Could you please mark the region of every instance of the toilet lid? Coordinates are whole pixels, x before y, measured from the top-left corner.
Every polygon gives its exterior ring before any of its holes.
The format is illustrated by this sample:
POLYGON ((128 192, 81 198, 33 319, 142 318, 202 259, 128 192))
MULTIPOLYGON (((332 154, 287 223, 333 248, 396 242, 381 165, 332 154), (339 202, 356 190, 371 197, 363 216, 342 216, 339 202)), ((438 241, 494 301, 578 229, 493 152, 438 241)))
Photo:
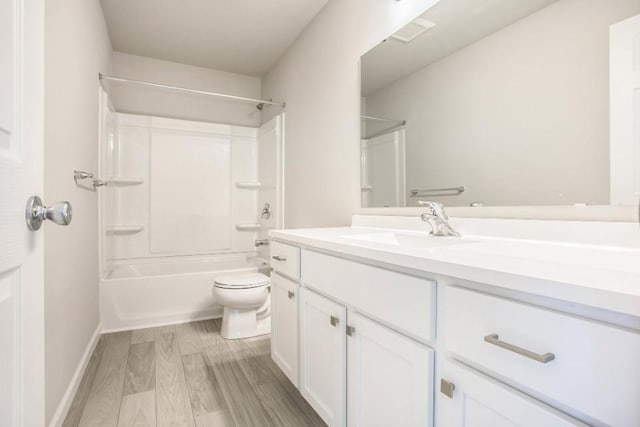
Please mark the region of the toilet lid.
POLYGON ((215 286, 221 288, 227 288, 242 289, 259 287, 268 285, 270 282, 269 277, 263 274, 257 273, 231 273, 233 274, 220 275, 215 278, 215 286))

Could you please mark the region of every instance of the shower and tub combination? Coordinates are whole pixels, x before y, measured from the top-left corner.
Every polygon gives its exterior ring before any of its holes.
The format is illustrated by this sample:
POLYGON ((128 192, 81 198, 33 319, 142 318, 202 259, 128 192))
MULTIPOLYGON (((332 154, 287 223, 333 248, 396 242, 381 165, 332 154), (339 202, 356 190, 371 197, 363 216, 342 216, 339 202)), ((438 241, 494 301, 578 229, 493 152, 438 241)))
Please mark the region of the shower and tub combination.
MULTIPOLYGON (((101 89, 100 169, 99 212, 101 251, 100 311, 103 330, 110 331, 146 327, 222 316, 223 293, 213 291, 214 284, 227 277, 261 277, 257 273, 269 274, 268 246, 263 244, 269 229, 282 227, 283 185, 284 112, 259 127, 251 127, 115 112, 106 92, 101 89)), ((269 331, 268 284, 263 285, 266 302, 256 309, 260 331, 269 331)), ((225 319, 233 317, 225 311, 225 319)))

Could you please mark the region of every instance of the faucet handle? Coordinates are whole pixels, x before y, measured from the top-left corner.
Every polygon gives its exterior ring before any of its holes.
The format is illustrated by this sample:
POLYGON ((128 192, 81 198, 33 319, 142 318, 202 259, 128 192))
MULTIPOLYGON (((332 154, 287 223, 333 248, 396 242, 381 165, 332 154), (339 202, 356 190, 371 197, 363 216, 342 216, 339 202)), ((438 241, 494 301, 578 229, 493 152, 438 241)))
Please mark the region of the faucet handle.
POLYGON ((440 217, 446 220, 448 220, 448 216, 445 211, 443 204, 437 202, 429 201, 425 201, 419 200, 418 203, 420 205, 426 206, 431 210, 430 214, 435 216, 440 217))

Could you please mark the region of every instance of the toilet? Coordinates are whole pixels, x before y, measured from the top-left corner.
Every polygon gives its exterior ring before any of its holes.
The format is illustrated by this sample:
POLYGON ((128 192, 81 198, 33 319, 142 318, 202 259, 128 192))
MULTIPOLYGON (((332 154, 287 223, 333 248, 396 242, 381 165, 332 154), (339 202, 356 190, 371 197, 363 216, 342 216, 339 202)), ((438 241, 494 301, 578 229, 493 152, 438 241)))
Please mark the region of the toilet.
POLYGON ((213 289, 213 294, 217 303, 224 308, 221 332, 221 336, 226 339, 237 339, 269 334, 271 329, 270 308, 270 279, 265 275, 258 273, 233 273, 216 277, 213 289))

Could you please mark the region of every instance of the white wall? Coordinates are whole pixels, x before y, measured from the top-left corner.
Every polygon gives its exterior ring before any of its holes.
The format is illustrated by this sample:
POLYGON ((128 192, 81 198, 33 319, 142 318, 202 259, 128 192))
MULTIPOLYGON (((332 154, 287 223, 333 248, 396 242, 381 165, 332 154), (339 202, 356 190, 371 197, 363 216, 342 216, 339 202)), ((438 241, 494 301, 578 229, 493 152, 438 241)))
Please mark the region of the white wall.
MULTIPOLYGON (((359 57, 368 50, 432 4, 433 0, 396 1, 392 0, 330 0, 329 2, 263 80, 263 97, 287 101, 285 133, 286 142, 285 161, 285 227, 344 225, 350 223, 350 216, 360 206, 360 173, 359 169, 360 119, 359 57)), ((279 112, 273 107, 263 112, 263 123, 279 112)))
MULTIPOLYGON (((260 112, 255 108, 255 104, 220 99, 202 95, 189 94, 167 90, 113 82, 109 82, 105 84, 109 90, 113 104, 118 112, 159 116, 189 120, 203 121, 257 127, 260 123, 260 112)), ((113 52, 112 59, 113 75, 126 78, 239 96, 251 98, 260 98, 261 90, 261 82, 260 78, 199 67, 117 52, 113 52)))
MULTIPOLYGON (((640 12, 639 0, 561 0, 467 47, 383 88, 366 98, 366 110, 371 115, 406 119, 407 189, 444 188, 464 185, 468 190, 458 196, 437 197, 439 201, 449 206, 467 206, 475 200, 493 206, 524 205, 566 205, 581 202, 606 205, 609 201, 609 43, 609 25, 640 12)), ((416 207, 418 198, 408 198, 409 204, 416 207)))
POLYGON ((98 209, 96 193, 76 186, 72 177, 74 168, 96 172, 98 167, 98 72, 109 72, 111 47, 98 0, 50 0, 46 3, 45 66, 45 183, 44 199, 47 204, 66 199, 73 205, 73 221, 67 228, 48 223, 43 227, 45 235, 45 297, 46 341, 45 345, 46 419, 50 421, 99 322, 98 301, 98 209))

